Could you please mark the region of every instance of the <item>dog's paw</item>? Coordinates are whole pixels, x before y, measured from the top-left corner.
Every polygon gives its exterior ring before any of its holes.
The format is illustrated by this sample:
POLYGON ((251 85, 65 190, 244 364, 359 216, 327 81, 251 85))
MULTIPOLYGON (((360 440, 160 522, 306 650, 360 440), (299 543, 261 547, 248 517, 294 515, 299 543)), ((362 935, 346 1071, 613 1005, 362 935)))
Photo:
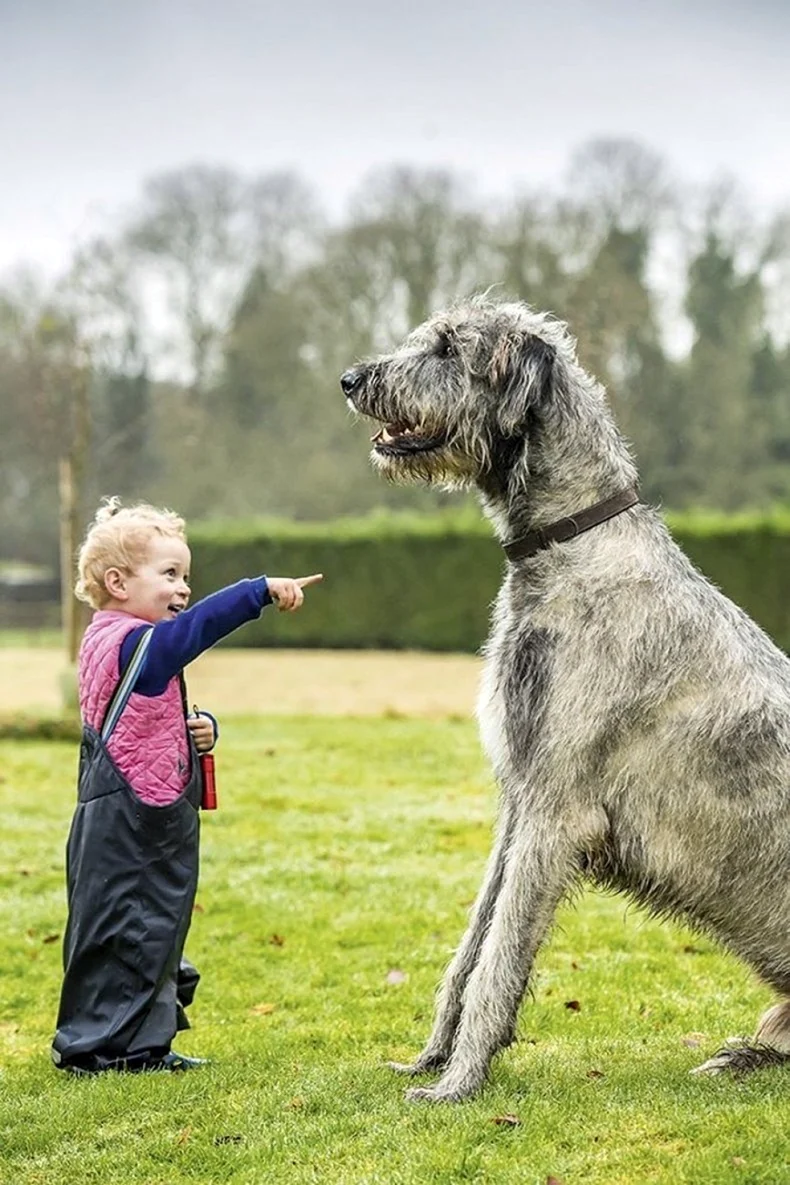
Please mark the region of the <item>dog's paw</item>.
POLYGON ((731 1058, 728 1050, 721 1050, 700 1065, 692 1068, 689 1073, 693 1075, 708 1076, 713 1076, 732 1071, 733 1067, 731 1058))
POLYGON ((431 1086, 410 1088, 405 1093, 406 1100, 410 1102, 419 1102, 423 1101, 437 1103, 443 1102, 450 1103, 459 1102, 472 1096, 482 1083, 478 1082, 453 1083, 449 1080, 441 1080, 431 1086))
POLYGON ((413 1063, 402 1063, 394 1061, 388 1061, 384 1064, 396 1073, 411 1076, 416 1076, 441 1070, 446 1065, 448 1058, 444 1055, 425 1052, 418 1056, 413 1063))
POLYGON ((436 1103, 441 1102, 457 1102, 463 1096, 447 1090, 437 1084, 436 1086, 411 1088, 405 1092, 405 1099, 410 1102, 419 1102, 423 1101, 436 1103))
POLYGON ((421 1064, 419 1061, 412 1063, 402 1063, 394 1061, 388 1061, 384 1063, 387 1068, 399 1074, 409 1076, 417 1076, 429 1072, 432 1067, 421 1064))
POLYGON ((760 1069, 784 1064, 790 1060, 790 1055, 757 1042, 751 1042, 744 1038, 729 1038, 726 1044, 709 1059, 701 1065, 691 1070, 691 1074, 713 1076, 725 1073, 741 1075, 760 1069))
POLYGON ((726 1038, 723 1046, 710 1058, 700 1065, 691 1069, 689 1073, 696 1075, 705 1075, 712 1076, 732 1071, 734 1067, 734 1062, 740 1052, 747 1048, 747 1039, 742 1036, 731 1036, 726 1038))

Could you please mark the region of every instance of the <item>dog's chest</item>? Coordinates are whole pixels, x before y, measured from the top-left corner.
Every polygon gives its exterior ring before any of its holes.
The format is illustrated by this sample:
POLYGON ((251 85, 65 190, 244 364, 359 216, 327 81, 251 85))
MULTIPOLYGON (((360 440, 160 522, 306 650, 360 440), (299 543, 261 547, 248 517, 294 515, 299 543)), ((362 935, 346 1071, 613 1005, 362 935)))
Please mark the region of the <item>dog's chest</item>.
POLYGON ((482 742, 497 775, 501 777, 514 767, 522 766, 529 761, 542 725, 551 676, 553 640, 549 631, 524 620, 502 624, 494 633, 487 648, 487 656, 478 703, 478 717, 482 742))

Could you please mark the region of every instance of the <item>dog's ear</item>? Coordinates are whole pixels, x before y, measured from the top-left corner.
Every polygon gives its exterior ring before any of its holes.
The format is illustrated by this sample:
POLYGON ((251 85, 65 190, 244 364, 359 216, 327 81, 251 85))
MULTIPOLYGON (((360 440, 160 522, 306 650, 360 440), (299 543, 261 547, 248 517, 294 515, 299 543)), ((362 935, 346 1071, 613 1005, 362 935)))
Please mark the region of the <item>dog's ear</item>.
POLYGON ((554 347, 533 335, 508 331, 499 338, 493 351, 489 368, 489 381, 497 396, 500 427, 506 435, 518 433, 525 426, 528 413, 543 401, 550 391, 556 354, 554 347))

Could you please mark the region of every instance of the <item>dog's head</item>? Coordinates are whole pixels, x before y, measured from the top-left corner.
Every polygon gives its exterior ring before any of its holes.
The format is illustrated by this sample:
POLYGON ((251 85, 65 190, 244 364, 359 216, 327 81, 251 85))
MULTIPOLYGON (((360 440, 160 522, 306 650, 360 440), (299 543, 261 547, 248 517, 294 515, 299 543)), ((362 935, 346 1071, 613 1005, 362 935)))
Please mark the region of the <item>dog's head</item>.
POLYGON ((493 302, 482 298, 459 304, 431 318, 412 332, 395 352, 352 367, 341 376, 340 385, 351 408, 376 423, 372 454, 373 463, 388 478, 399 481, 421 481, 455 487, 486 484, 491 473, 525 452, 534 417, 551 395, 558 353, 568 348, 564 326, 519 304, 493 302))

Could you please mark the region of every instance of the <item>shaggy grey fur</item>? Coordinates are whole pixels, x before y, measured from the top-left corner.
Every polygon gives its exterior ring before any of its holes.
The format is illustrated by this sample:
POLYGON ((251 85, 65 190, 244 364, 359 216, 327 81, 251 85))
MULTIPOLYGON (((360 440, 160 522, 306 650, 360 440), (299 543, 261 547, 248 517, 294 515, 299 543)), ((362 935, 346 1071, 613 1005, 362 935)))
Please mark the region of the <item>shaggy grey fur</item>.
MULTIPOLYGON (((409 1097, 458 1101, 481 1087, 493 1055, 513 1039, 518 1011, 534 961, 560 901, 582 878, 626 893, 658 915, 677 917, 718 939, 785 997, 790 996, 790 662, 752 621, 705 579, 676 547, 656 510, 642 503, 574 539, 508 565, 495 608, 478 710, 481 733, 502 794, 496 840, 468 928, 444 977, 430 1040, 407 1072, 442 1071, 436 1084, 411 1090, 409 1097)), ((579 366, 565 326, 522 305, 476 299, 437 315, 414 331, 397 351, 346 371, 340 382, 353 409, 390 428, 374 436, 373 462, 388 478, 476 488, 503 544, 611 496, 636 482, 634 463, 610 416, 601 387, 579 366)), ((752 1042, 721 1050, 700 1070, 748 1069, 790 1056, 790 1002, 781 1002, 765 1015, 752 1042)))

